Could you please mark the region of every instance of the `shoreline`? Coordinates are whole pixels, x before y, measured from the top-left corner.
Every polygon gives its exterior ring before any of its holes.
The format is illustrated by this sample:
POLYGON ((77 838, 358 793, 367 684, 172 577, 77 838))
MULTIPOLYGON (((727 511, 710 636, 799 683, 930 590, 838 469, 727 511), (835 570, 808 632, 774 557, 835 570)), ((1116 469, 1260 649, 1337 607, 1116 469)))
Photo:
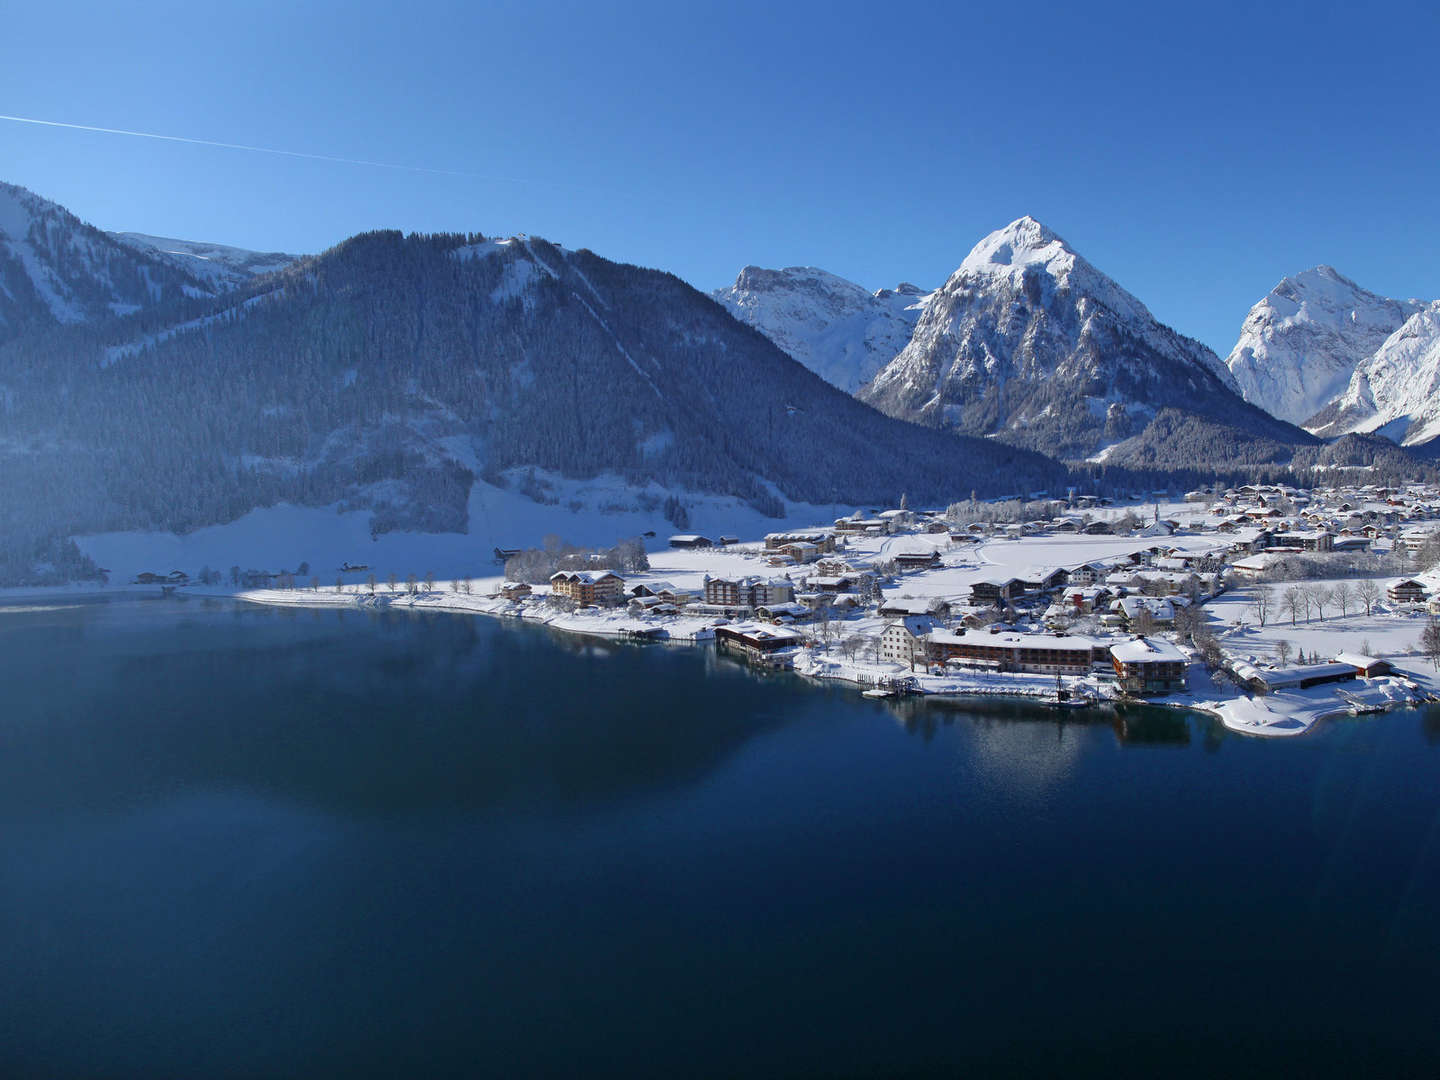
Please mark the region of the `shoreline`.
MULTIPOLYGON (((517 620, 569 634, 612 642, 633 642, 635 631, 666 630, 666 636, 650 639, 655 644, 690 646, 713 640, 712 618, 670 616, 661 622, 639 620, 613 609, 605 616, 531 612, 518 603, 482 593, 458 594, 448 588, 414 594, 378 589, 372 594, 353 584, 350 592, 336 593, 333 588, 245 589, 221 586, 184 585, 174 593, 174 598, 213 598, 276 607, 324 609, 429 611, 517 620)), ((1260 695, 1211 696, 1194 692, 1154 699, 1123 697, 1094 677, 1068 677, 1095 695, 1096 702, 1082 712, 1125 704, 1203 713, 1219 721, 1228 732, 1260 738, 1291 738, 1310 733, 1323 722, 1351 714, 1353 702, 1340 699, 1329 687, 1260 695)), ((805 651, 794 670, 802 678, 819 683, 838 683, 862 693, 897 678, 915 677, 916 689, 909 695, 957 702, 1000 699, 1044 709, 1034 701, 1052 691, 1054 676, 1026 673, 982 673, 966 677, 878 670, 878 666, 843 660, 828 651, 805 651)), ((81 584, 0 589, 0 611, 26 602, 102 600, 111 597, 164 597, 159 586, 128 583, 104 586, 81 584)), ((1399 679, 1363 680, 1358 697, 1381 712, 1429 704, 1423 693, 1402 687, 1399 679)), ((487 589, 490 580, 480 580, 477 587, 487 589)))
MULTIPOLYGON (((1290 738, 1310 733, 1323 722, 1350 714, 1352 704, 1337 697, 1328 689, 1214 698, 1188 695, 1151 699, 1107 695, 1098 679, 1073 679, 1098 694, 1095 704, 1084 711, 1126 704, 1202 713, 1219 720, 1228 732, 1259 738, 1290 738)), ((324 608, 395 608, 490 616, 498 619, 513 618, 563 632, 610 641, 627 641, 631 629, 654 629, 656 624, 623 617, 606 620, 627 625, 608 627, 596 625, 592 618, 558 615, 548 618, 529 616, 513 601, 467 596, 460 604, 448 591, 434 599, 425 594, 360 596, 349 594, 306 593, 298 590, 254 590, 225 593, 236 599, 264 605, 324 608)), ((1051 690, 1052 676, 1011 673, 1006 685, 982 684, 948 676, 913 673, 919 686, 913 696, 959 701, 1000 698, 1031 705, 1051 690)), ((824 653, 795 668, 795 674, 818 683, 840 683, 861 692, 905 673, 866 671, 824 653)), ((1384 691, 1396 688, 1394 680, 1365 680, 1365 701, 1387 713, 1399 708, 1419 708, 1430 702, 1406 690, 1398 697, 1384 691)), ((668 637, 655 640, 659 644, 694 645, 713 636, 676 635, 667 625, 668 637)), ((711 620, 672 618, 678 623, 705 624, 711 620)), ((1004 676, 988 673, 977 678, 990 681, 1004 676)))

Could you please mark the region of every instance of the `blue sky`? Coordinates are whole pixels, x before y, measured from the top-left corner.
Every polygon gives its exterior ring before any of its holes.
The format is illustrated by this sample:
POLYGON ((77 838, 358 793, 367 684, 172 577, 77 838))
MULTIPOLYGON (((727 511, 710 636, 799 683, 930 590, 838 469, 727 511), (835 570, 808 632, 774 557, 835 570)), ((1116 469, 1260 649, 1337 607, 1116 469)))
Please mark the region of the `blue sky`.
POLYGON ((0 121, 0 178, 26 186, 99 225, 269 249, 315 252, 365 228, 535 234, 622 260, 669 269, 704 290, 728 283, 742 265, 818 265, 869 286, 940 283, 982 235, 1027 212, 1043 221, 1175 327, 1227 352, 1247 309, 1284 275, 1326 261, 1369 288, 1392 295, 1440 297, 1437 110, 1436 7, 1329 4, 1195 5, 1173 12, 1157 4, 596 3, 113 4, 11 4, 0 54, 0 114, 175 135, 453 172, 386 169, 0 121))

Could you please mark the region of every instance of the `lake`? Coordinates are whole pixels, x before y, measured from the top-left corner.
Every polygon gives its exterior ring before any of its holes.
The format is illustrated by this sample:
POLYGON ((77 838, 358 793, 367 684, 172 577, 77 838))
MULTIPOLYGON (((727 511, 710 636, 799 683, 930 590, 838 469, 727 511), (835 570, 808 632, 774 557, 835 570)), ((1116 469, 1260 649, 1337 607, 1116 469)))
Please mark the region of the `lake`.
POLYGON ((1206 719, 1141 708, 1060 719, 1017 705, 878 703, 786 675, 757 676, 702 649, 610 645, 470 616, 265 608, 217 600, 119 597, 0 605, 0 926, 0 1075, 41 1077, 472 1076, 787 1076, 1068 1075, 1433 1074, 1440 1070, 1440 713, 1412 711, 1326 724, 1305 738, 1270 743, 1231 735, 1206 719))

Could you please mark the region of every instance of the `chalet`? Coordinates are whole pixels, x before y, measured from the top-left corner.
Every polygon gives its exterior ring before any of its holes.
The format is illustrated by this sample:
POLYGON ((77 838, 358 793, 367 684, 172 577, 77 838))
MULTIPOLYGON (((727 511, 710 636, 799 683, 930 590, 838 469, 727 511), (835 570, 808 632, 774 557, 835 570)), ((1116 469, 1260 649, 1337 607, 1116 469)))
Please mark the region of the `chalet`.
POLYGON ((974 581, 971 586, 971 598, 973 603, 1002 605, 1025 592, 1023 585, 1016 577, 998 577, 974 581))
POLYGON ((927 644, 928 635, 938 627, 935 621, 927 616, 913 615, 897 619, 886 624, 880 635, 880 661, 901 664, 913 669, 914 662, 925 662, 929 656, 927 644))
POLYGON ((1355 668, 1358 677, 1373 678, 1392 674, 1394 670, 1393 666, 1390 662, 1358 653, 1342 652, 1333 659, 1335 663, 1348 664, 1355 668))
POLYGON ((1090 562, 1069 571, 1068 584, 1085 586, 1094 585, 1103 581, 1109 569, 1101 562, 1090 562))
POLYGON ((865 534, 869 533, 884 534, 890 531, 889 525, 885 520, 877 518, 869 518, 857 517, 842 518, 835 520, 834 527, 837 532, 865 534))
POLYGON ((523 582, 506 582, 500 587, 499 595, 506 599, 514 601, 531 595, 533 591, 531 584, 523 582))
POLYGON ((1421 583, 1413 579, 1403 579, 1390 585, 1387 591, 1387 599, 1394 604, 1421 604, 1427 599, 1427 591, 1421 583))
POLYGON ((717 648, 737 653, 755 665, 774 668, 788 668, 793 666, 793 651, 807 641, 802 633, 788 627, 751 623, 715 627, 717 648))
POLYGON ((877 614, 887 618, 901 618, 911 615, 929 616, 933 618, 948 618, 952 610, 951 603, 942 597, 900 597, 881 601, 877 614))
POLYGON ((1044 592, 1064 586, 1069 581, 1069 573, 1062 568, 1038 566, 1024 568, 1018 573, 1017 577, 1026 592, 1044 592))
POLYGON ((658 596, 663 591, 670 590, 674 588, 669 582, 663 581, 637 583, 628 590, 628 594, 632 597, 641 597, 658 596))
POLYGON ((695 549, 710 548, 715 546, 714 541, 706 536, 691 534, 679 534, 669 537, 669 546, 673 549, 695 549))
POLYGON ((801 602, 791 601, 782 603, 758 605, 755 610, 758 619, 765 622, 776 623, 791 623, 808 619, 811 614, 811 609, 801 602))
POLYGON ((823 554, 832 553, 835 549, 835 537, 832 530, 815 530, 800 532, 778 532, 767 534, 763 540, 766 551, 775 551, 795 543, 812 544, 823 554))
POLYGON ((1130 694, 1151 694, 1183 691, 1186 687, 1186 656, 1175 644, 1162 640, 1137 637, 1130 641, 1111 646, 1109 650, 1114 670, 1121 689, 1130 694))
POLYGON ((1061 593, 1059 604, 1071 614, 1078 615, 1090 614, 1098 609, 1106 607, 1113 598, 1111 591, 1106 587, 1097 585, 1087 586, 1067 586, 1061 593))
POLYGON ((1421 550, 1430 539, 1433 533, 1426 531, 1407 530, 1401 533, 1397 541, 1397 547, 1412 553, 1421 550))
POLYGON ((1146 596, 1127 596, 1116 599, 1111 603, 1108 615, 1102 618, 1102 625, 1112 625, 1129 628, 1148 621, 1152 627, 1173 627, 1175 616, 1174 603, 1169 599, 1146 596))
POLYGON ((651 595, 631 597, 626 605, 629 612, 637 616, 648 615, 660 616, 677 614, 678 610, 674 604, 658 596, 651 595))
POLYGON ((901 552, 894 556, 898 568, 903 571, 908 571, 938 568, 942 562, 939 552, 933 550, 929 552, 901 552))
POLYGON ((778 554, 788 556, 794 563, 803 564, 812 562, 819 558, 821 551, 820 546, 808 541, 794 541, 774 550, 778 554))
POLYGON ((615 604, 621 600, 624 586, 624 579, 610 571, 597 572, 591 571, 560 571, 550 577, 551 595, 570 599, 581 606, 615 604))
POLYGON ((808 591, 832 594, 848 593, 855 590, 860 583, 862 576, 859 572, 837 575, 818 575, 807 578, 804 583, 808 591))

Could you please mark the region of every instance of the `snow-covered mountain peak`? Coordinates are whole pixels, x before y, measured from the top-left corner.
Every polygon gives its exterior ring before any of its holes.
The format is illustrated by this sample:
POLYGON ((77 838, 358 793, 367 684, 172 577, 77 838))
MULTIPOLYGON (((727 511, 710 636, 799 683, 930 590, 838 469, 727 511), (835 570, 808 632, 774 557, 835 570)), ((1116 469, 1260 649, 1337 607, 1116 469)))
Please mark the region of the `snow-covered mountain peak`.
POLYGON ((1236 402, 1231 374, 1211 350, 1159 323, 1144 304, 1079 255, 1054 231, 1028 215, 984 237, 926 305, 908 345, 859 395, 894 416, 980 435, 999 435, 1055 453, 1082 458, 1136 430, 1163 407, 1194 407, 1194 411, 1221 413, 1236 402))
POLYGON ((1356 431, 1380 433, 1403 445, 1422 445, 1440 438, 1440 300, 1419 308, 1369 356, 1356 366, 1347 386, 1331 405, 1313 419, 1311 430, 1328 437, 1356 431))
POLYGON ((710 294, 737 318, 761 331, 787 353, 837 387, 853 393, 904 347, 930 295, 911 283, 902 283, 894 289, 870 290, 825 270, 810 266, 769 269, 751 265, 742 269, 733 285, 710 294))
POLYGON ((1294 424, 1308 420, 1344 391, 1359 364, 1374 353, 1421 305, 1419 301, 1390 299, 1367 291, 1329 265, 1321 265, 1284 278, 1247 313, 1238 341, 1225 361, 1245 399, 1294 424))
POLYGON ((988 273, 1014 271, 1038 264, 1054 270, 1068 270, 1074 262, 1075 254, 1056 233, 1032 217, 1024 216, 993 232, 977 243, 959 267, 957 273, 988 273))

